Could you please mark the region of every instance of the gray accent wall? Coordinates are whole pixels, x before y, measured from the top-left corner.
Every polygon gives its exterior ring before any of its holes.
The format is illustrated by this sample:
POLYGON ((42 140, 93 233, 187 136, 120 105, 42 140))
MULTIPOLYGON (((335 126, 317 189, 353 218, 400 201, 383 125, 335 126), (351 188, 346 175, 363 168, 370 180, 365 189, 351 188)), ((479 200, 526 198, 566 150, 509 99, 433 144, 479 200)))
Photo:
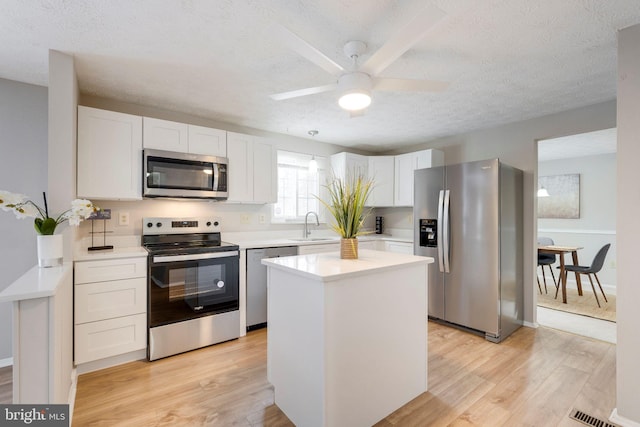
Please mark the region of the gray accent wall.
MULTIPOLYGON (((41 204, 42 192, 47 190, 47 166, 48 158, 47 135, 47 123, 48 93, 46 87, 37 86, 0 79, 0 189, 28 195, 41 204)), ((37 263, 36 250, 36 233, 31 219, 16 219, 13 213, 0 211, 0 264, 2 272, 0 276, 0 289, 4 289, 37 263)), ((11 303, 1 303, 0 308, 0 361, 12 357, 12 310, 11 303)))
MULTIPOLYGON (((551 237, 557 245, 583 247, 578 253, 580 265, 589 265, 600 248, 607 243, 612 244, 603 267, 598 276, 607 294, 616 294, 616 256, 617 252, 616 237, 616 204, 617 200, 616 177, 616 154, 593 155, 540 162, 538 166, 538 176, 547 176, 569 174, 580 174, 580 218, 576 219, 538 218, 538 236, 551 237)), ((568 275, 568 286, 575 287, 575 276, 568 275)), ((592 292, 588 281, 585 280, 586 292, 592 292)), ((567 254, 565 258, 567 263, 573 263, 567 254)))

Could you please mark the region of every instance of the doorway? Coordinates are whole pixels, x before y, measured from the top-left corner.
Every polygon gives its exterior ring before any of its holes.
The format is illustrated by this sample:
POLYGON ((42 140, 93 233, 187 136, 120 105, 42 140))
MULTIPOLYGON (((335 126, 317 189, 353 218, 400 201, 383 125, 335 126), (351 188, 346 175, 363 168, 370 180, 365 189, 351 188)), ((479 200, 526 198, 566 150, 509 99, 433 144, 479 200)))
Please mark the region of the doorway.
MULTIPOLYGON (((537 268, 539 284, 537 318, 539 324, 615 343, 616 249, 616 128, 538 141, 538 166, 537 235, 552 240, 554 245, 575 249, 579 265, 590 265, 599 249, 606 244, 611 244, 602 268, 598 275, 608 301, 605 302, 596 281, 594 281, 600 305, 596 301, 587 275, 582 275, 582 296, 578 295, 578 282, 574 274, 568 274, 566 282, 567 302, 563 303, 560 283, 559 254, 551 265, 537 268)), ((564 257, 566 265, 575 264, 569 251, 564 257)))

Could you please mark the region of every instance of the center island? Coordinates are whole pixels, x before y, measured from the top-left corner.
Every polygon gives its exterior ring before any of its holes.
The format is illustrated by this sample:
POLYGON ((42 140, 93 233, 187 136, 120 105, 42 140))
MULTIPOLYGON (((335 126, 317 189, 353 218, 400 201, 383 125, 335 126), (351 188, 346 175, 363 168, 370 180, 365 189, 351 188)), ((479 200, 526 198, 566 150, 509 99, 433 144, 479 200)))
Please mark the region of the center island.
POLYGON ((265 259, 261 261, 268 269, 268 313, 267 376, 274 389, 276 405, 298 426, 370 426, 427 390, 427 269, 433 258, 361 249, 358 260, 341 260, 338 252, 265 259))

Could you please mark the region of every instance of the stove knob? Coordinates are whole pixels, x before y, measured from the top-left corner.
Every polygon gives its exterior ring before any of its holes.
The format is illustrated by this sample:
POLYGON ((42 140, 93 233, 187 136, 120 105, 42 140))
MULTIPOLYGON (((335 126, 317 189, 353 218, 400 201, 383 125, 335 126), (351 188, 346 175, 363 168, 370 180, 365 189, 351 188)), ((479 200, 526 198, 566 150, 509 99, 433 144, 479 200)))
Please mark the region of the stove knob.
POLYGON ((153 223, 149 222, 147 224, 148 229, 149 227, 150 229, 153 225, 153 223))
POLYGON ((212 224, 209 220, 206 224, 207 227, 210 227, 212 224))
POLYGON ((215 220, 214 225, 216 228, 219 224, 219 222, 217 221, 216 222, 215 220))
POLYGON ((162 223, 161 222, 157 222, 156 225, 159 229, 160 228, 162 227, 162 223))

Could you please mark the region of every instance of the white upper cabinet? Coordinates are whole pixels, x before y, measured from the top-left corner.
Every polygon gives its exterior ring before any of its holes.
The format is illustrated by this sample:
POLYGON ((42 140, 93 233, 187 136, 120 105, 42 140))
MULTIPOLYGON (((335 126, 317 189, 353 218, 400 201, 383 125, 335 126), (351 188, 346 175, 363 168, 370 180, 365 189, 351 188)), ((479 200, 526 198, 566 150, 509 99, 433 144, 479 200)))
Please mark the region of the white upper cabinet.
POLYGON ((142 117, 87 107, 78 106, 77 163, 77 196, 90 199, 129 200, 142 200, 142 117))
POLYGON ((277 165, 276 150, 273 145, 263 138, 232 132, 227 132, 227 155, 229 163, 228 172, 229 179, 228 184, 229 194, 227 202, 246 203, 275 203, 277 199, 277 165))
POLYGON ((271 143, 261 138, 254 138, 253 147, 253 201, 257 203, 273 203, 277 202, 277 151, 271 143))
POLYGON ((164 120, 146 117, 143 117, 143 141, 144 148, 148 148, 179 152, 226 157, 227 132, 223 130, 164 120))
POLYGON ((414 188, 414 170, 444 165, 444 153, 438 150, 429 149, 395 156, 395 175, 394 206, 413 206, 414 188))
POLYGON ((144 148, 149 148, 187 153, 188 151, 188 126, 187 124, 153 118, 143 117, 143 142, 144 148))
POLYGON ((368 159, 368 177, 373 180, 373 187, 367 202, 367 206, 378 207, 385 207, 394 206, 394 174, 395 160, 394 156, 370 156, 368 159))
POLYGON ((227 132, 223 130, 193 125, 188 125, 188 153, 210 155, 222 157, 227 157, 227 132))
POLYGON ((369 162, 367 156, 344 152, 342 152, 330 156, 333 177, 344 180, 345 178, 356 175, 368 176, 368 166, 369 162))

